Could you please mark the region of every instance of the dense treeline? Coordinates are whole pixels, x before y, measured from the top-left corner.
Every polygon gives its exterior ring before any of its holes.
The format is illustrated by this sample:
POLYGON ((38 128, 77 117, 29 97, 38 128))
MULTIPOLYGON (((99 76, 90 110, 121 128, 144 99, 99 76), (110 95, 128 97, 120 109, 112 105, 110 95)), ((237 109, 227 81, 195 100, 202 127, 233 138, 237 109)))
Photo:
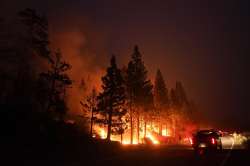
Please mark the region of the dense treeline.
MULTIPOLYGON (((173 137, 182 136, 186 130, 187 126, 193 123, 192 114, 194 110, 193 104, 188 101, 185 91, 181 82, 176 82, 176 87, 168 90, 164 79, 160 70, 157 70, 155 79, 154 86, 148 78, 146 68, 142 59, 142 56, 137 45, 135 46, 130 60, 127 67, 123 68, 122 70, 117 67, 116 61, 114 56, 111 57, 110 67, 107 68, 106 75, 102 79, 102 90, 95 98, 94 111, 95 115, 93 119, 93 107, 86 107, 86 110, 92 112, 91 117, 91 136, 93 132, 93 121, 99 125, 107 127, 107 139, 110 140, 111 134, 120 134, 122 143, 122 135, 126 130, 130 130, 130 143, 132 144, 134 138, 137 138, 136 142, 141 143, 140 138, 146 136, 147 130, 147 124, 157 123, 158 129, 158 134, 162 136, 162 127, 165 126, 171 127, 173 137), (136 136, 134 136, 134 129, 136 132, 136 136), (143 136, 139 134, 143 132, 143 136)), ((89 96, 93 97, 93 93, 89 96)))
MULTIPOLYGON (((67 89, 76 84, 69 76, 68 72, 73 66, 63 60, 63 56, 59 49, 55 50, 51 49, 50 45, 48 27, 49 26, 47 18, 38 14, 35 10, 27 9, 18 13, 16 18, 12 22, 8 22, 4 19, 0 19, 0 89, 1 119, 3 135, 12 136, 35 135, 40 139, 54 134, 61 129, 66 126, 74 122, 65 120, 65 115, 70 114, 67 104, 67 89)), ((115 56, 111 57, 110 64, 106 71, 105 75, 101 78, 102 84, 102 90, 99 92, 94 88, 89 95, 84 97, 84 101, 75 101, 75 104, 81 104, 85 114, 84 123, 90 123, 90 134, 92 137, 94 125, 101 125, 107 128, 107 140, 110 140, 112 134, 117 135, 121 135, 121 141, 125 131, 130 131, 130 142, 133 143, 135 137, 139 143, 142 129, 145 137, 147 132, 146 128, 147 124, 157 123, 159 127, 159 134, 162 135, 162 126, 171 126, 176 131, 184 130, 185 123, 192 123, 192 117, 193 105, 188 99, 186 93, 181 82, 176 82, 176 88, 168 89, 162 74, 160 70, 157 70, 154 85, 148 77, 148 73, 138 46, 135 46, 128 64, 123 68, 118 68, 115 56)))
POLYGON ((46 17, 39 15, 35 10, 29 9, 25 9, 17 14, 17 17, 10 21, 8 20, 1 19, 0 28, 0 86, 1 130, 3 135, 5 136, 8 141, 10 137, 20 142, 33 142, 30 140, 40 140, 55 136, 57 125, 62 127, 62 123, 68 109, 67 104, 67 90, 72 83, 72 81, 66 72, 71 69, 71 65, 64 61, 60 50, 51 50, 49 42, 48 21, 46 17))

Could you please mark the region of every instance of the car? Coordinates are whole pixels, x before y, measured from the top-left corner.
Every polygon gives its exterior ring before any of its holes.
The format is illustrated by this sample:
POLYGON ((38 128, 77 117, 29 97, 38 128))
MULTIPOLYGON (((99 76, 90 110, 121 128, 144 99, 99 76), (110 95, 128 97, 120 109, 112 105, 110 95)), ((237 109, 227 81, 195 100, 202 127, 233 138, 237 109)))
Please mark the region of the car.
POLYGON ((222 135, 219 131, 213 130, 201 130, 194 134, 190 141, 191 144, 197 154, 202 154, 208 151, 215 151, 222 150, 222 144, 221 139, 222 135))

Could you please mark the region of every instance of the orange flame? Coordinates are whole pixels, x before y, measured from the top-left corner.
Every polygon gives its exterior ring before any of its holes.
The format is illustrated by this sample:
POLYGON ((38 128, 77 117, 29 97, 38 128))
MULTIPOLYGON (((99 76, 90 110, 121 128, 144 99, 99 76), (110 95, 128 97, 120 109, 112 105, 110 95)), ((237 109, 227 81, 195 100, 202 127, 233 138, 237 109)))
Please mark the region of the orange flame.
POLYGON ((157 137, 153 136, 154 135, 148 132, 146 136, 148 138, 152 141, 153 144, 160 144, 160 142, 155 138, 157 137))
MULTIPOLYGON (((160 142, 157 137, 156 130, 157 132, 157 128, 154 127, 150 129, 149 125, 148 127, 147 125, 147 132, 145 137, 151 140, 153 144, 160 144, 160 142)), ((129 132, 125 132, 123 135, 122 143, 120 135, 111 135, 111 139, 112 141, 116 141, 121 143, 124 145, 128 145, 131 144, 130 139, 130 134, 129 132)), ((107 132, 105 128, 103 127, 96 127, 98 126, 94 127, 95 135, 94 133, 93 138, 100 139, 106 139, 107 135, 107 132)), ((133 145, 138 145, 139 143, 137 139, 134 139, 133 141, 133 145)), ((143 140, 144 138, 144 132, 142 132, 139 140, 143 140)), ((167 136, 169 134, 166 131, 168 129, 165 129, 165 131, 163 129, 163 136, 165 132, 167 136)))

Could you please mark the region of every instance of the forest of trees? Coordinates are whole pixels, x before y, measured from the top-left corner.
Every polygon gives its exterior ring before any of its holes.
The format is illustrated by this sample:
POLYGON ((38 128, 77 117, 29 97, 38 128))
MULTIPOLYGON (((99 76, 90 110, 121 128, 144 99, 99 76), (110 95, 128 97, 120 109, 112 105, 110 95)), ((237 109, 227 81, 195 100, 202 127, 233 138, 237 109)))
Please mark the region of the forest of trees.
MULTIPOLYGON (((63 60, 63 56, 60 49, 52 50, 50 46, 48 27, 49 25, 47 18, 39 14, 34 10, 30 9, 26 9, 18 13, 16 20, 11 23, 5 22, 5 19, 0 19, 0 55, 1 59, 0 63, 0 100, 2 115, 1 123, 6 124, 12 124, 13 131, 24 133, 29 133, 32 131, 45 134, 48 133, 48 124, 55 122, 65 123, 65 115, 70 114, 70 109, 67 104, 67 89, 73 86, 78 86, 70 77, 68 73, 72 66, 63 60)), ((139 139, 147 134, 147 124, 158 123, 159 135, 162 135, 163 126, 171 126, 176 136, 181 133, 176 131, 184 131, 186 123, 193 123, 192 114, 194 106, 189 100, 181 82, 176 82, 176 86, 170 90, 167 85, 160 70, 157 70, 154 83, 148 78, 148 72, 143 60, 143 56, 140 51, 138 46, 135 46, 131 54, 130 60, 126 66, 121 68, 117 65, 116 58, 113 54, 105 74, 101 79, 102 83, 101 91, 97 91, 94 87, 90 94, 83 96, 83 101, 75 101, 75 104, 81 104, 84 114, 84 123, 90 124, 90 129, 87 129, 92 137, 95 125, 104 126, 107 130, 107 140, 111 140, 111 135, 120 135, 122 141, 125 131, 130 131, 130 143, 137 142, 141 142, 139 139), (144 131, 144 135, 142 136, 140 131, 144 131)))
MULTIPOLYGON (((54 123, 53 121, 62 121, 68 110, 67 103, 67 89, 71 87, 72 81, 67 73, 71 69, 71 65, 63 60, 63 56, 59 49, 53 50, 50 48, 48 24, 47 18, 39 14, 34 9, 26 9, 19 12, 14 20, 8 22, 8 20, 1 19, 0 26, 0 55, 1 59, 0 64, 0 95, 1 119, 3 135, 9 136, 12 135, 18 136, 31 135, 39 137, 39 135, 48 135, 49 124, 54 123)), ((25 139, 25 137, 20 138, 25 139)))
POLYGON ((143 137, 145 138, 147 134, 147 125, 154 123, 158 125, 158 134, 162 136, 163 126, 166 128, 171 128, 172 136, 177 138, 183 136, 188 129, 189 125, 194 124, 193 115, 194 107, 193 103, 188 100, 186 93, 181 82, 176 81, 176 85, 174 88, 168 89, 162 74, 160 70, 158 69, 155 76, 154 85, 148 77, 148 72, 145 65, 144 66, 143 58, 139 50, 138 46, 135 46, 131 55, 131 59, 126 67, 120 68, 117 66, 115 56, 111 56, 110 65, 107 69, 106 73, 102 78, 102 88, 99 93, 94 89, 90 94, 85 97, 85 100, 80 102, 83 107, 85 117, 90 120, 90 134, 92 137, 94 130, 93 125, 102 126, 102 128, 107 129, 106 139, 110 140, 112 135, 121 135, 121 143, 122 141, 123 135, 126 131, 130 131, 130 144, 136 143, 141 143, 143 142, 139 139, 143 137))
POLYGON ((158 124, 159 135, 162 135, 162 126, 170 125, 175 128, 173 131, 176 136, 182 134, 176 131, 185 130, 185 126, 192 123, 192 108, 187 98, 186 93, 181 82, 176 82, 176 87, 168 90, 164 79, 160 70, 157 70, 154 82, 154 87, 147 75, 147 70, 142 59, 142 56, 137 45, 135 46, 130 60, 127 67, 120 70, 116 64, 115 57, 112 56, 110 65, 107 69, 106 75, 102 79, 102 91, 96 97, 96 106, 95 112, 96 116, 95 120, 97 124, 107 125, 107 139, 110 140, 110 134, 123 134, 126 130, 130 130, 130 143, 132 144, 135 137, 137 142, 141 142, 139 139, 141 138, 140 131, 144 130, 144 138, 146 135, 147 130, 146 125, 153 122, 158 124), (134 136, 135 132, 137 136, 134 136))

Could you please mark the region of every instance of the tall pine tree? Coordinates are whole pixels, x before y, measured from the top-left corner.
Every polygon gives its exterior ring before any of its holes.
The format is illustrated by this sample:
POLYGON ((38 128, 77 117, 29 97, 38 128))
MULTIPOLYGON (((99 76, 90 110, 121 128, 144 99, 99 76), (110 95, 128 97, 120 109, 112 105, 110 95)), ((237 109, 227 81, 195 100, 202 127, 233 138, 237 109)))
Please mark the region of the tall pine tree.
POLYGON ((154 93, 154 102, 158 119, 159 119, 159 134, 162 135, 162 118, 164 118, 165 120, 166 117, 169 105, 169 101, 168 92, 164 79, 160 70, 157 70, 156 77, 155 76, 154 93))
POLYGON ((30 9, 28 8, 24 10, 23 10, 18 13, 19 18, 22 23, 26 25, 27 29, 27 30, 25 38, 24 36, 26 44, 28 44, 31 52, 33 54, 35 54, 48 59, 50 61, 52 60, 50 55, 49 44, 48 22, 47 18, 38 14, 34 9, 30 9))
POLYGON ((154 102, 156 107, 161 108, 165 108, 169 106, 169 101, 168 92, 164 79, 160 70, 157 70, 156 77, 155 76, 154 92, 154 100, 155 98, 154 102))
POLYGON ((122 107, 125 103, 125 96, 126 98, 125 91, 124 81, 121 74, 121 70, 117 67, 115 56, 112 56, 110 65, 111 66, 107 68, 106 76, 102 77, 102 87, 103 91, 99 94, 98 99, 98 112, 107 118, 105 119, 104 123, 108 125, 107 136, 107 140, 110 140, 112 131, 114 133, 118 126, 122 125, 121 118, 126 114, 126 110, 122 107))
POLYGON ((177 81, 176 84, 175 89, 171 89, 171 99, 172 107, 179 109, 188 104, 188 100, 186 94, 186 93, 181 82, 177 81))
POLYGON ((95 88, 93 88, 91 92, 86 98, 83 102, 81 100, 80 103, 82 106, 86 117, 89 117, 90 116, 90 135, 92 138, 93 134, 93 130, 94 122, 96 120, 95 113, 96 115, 97 105, 97 92, 95 88))
POLYGON ((173 136, 177 136, 183 128, 185 128, 180 121, 181 120, 187 119, 190 115, 189 108, 189 102, 187 98, 186 93, 181 82, 177 81, 176 84, 175 88, 171 89, 170 93, 171 103, 171 114, 172 124, 173 136))
POLYGON ((38 98, 45 106, 46 104, 46 113, 54 114, 56 118, 62 119, 65 114, 67 110, 66 101, 65 102, 66 94, 66 89, 72 84, 72 80, 70 78, 67 74, 67 71, 71 69, 71 65, 66 62, 62 60, 62 56, 60 50, 58 50, 55 54, 55 55, 51 61, 52 62, 50 68, 47 72, 43 72, 40 74, 39 83, 38 98))
POLYGON ((139 51, 138 46, 136 46, 135 45, 133 54, 132 54, 130 62, 128 64, 126 78, 127 91, 130 108, 130 117, 131 139, 131 145, 133 142, 133 116, 135 113, 137 124, 137 140, 139 143, 140 133, 140 117, 143 112, 144 111, 148 110, 148 108, 152 107, 153 103, 153 98, 152 89, 153 87, 150 80, 147 77, 147 71, 143 61, 142 60, 142 56, 140 52, 139 51))

